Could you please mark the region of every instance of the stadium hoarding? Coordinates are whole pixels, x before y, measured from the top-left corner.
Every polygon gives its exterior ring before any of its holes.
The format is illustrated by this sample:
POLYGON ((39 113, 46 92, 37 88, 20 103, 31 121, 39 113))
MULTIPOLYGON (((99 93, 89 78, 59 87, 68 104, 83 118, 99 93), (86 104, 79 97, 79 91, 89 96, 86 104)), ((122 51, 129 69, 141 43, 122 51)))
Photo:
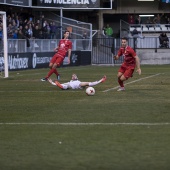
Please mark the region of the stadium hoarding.
POLYGON ((109 3, 106 8, 104 4, 106 2, 103 0, 0 0, 0 4, 3 4, 17 6, 29 7, 36 8, 51 8, 62 9, 60 8, 67 9, 87 9, 85 10, 92 9, 112 9, 112 2, 116 1, 114 0, 108 0, 107 3, 107 4, 109 3))
MULTIPOLYGON (((8 53, 8 68, 10 71, 17 70, 33 69, 42 68, 47 68, 49 67, 49 63, 51 59, 54 54, 54 52, 44 52, 46 53, 38 52, 31 52, 27 53, 8 53)), ((62 66, 65 67, 70 66, 89 65, 91 64, 91 52, 89 51, 72 51, 71 56, 71 63, 68 65, 67 61, 68 59, 67 55, 65 59, 63 62, 62 66)), ((3 64, 4 60, 3 56, 0 56, 0 67, 2 62, 2 70, 3 68, 3 64)))
POLYGON ((30 1, 28 0, 0 0, 0 3, 7 4, 8 5, 21 6, 29 7, 30 5, 30 1))
MULTIPOLYGON (((107 8, 103 8, 101 5, 101 1, 99 0, 36 0, 36 5, 37 7, 46 8, 55 8, 72 9, 105 9, 107 8)), ((110 7, 106 9, 113 9, 112 8, 112 0, 110 0, 110 7)))

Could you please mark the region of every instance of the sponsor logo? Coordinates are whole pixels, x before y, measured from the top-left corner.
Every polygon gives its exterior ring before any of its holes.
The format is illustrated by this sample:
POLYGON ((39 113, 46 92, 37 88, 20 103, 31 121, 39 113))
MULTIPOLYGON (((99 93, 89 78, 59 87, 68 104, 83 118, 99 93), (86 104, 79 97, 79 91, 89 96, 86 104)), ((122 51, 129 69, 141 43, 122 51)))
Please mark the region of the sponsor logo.
MULTIPOLYGON (((75 64, 78 59, 77 60, 78 54, 77 56, 74 52, 71 56, 71 63, 75 64)), ((68 65, 68 56, 66 56, 63 61, 63 65, 68 65)))
POLYGON ((30 59, 26 58, 20 58, 18 54, 16 55, 18 56, 14 56, 10 55, 8 57, 9 69, 22 69, 25 68, 23 69, 28 68, 28 60, 30 59))
POLYGON ((0 71, 3 71, 4 69, 4 57, 0 57, 0 71))
POLYGON ((97 0, 91 0, 92 3, 95 4, 97 0))
POLYGON ((35 68, 36 68, 36 67, 38 64, 42 64, 49 63, 51 59, 51 57, 37 57, 36 53, 33 54, 32 63, 32 67, 35 68))
POLYGON ((79 57, 75 54, 73 54, 71 59, 73 64, 74 63, 77 61, 77 57, 79 57))
MULTIPOLYGON (((47 3, 52 4, 50 3, 59 4, 86 4, 84 5, 89 4, 90 4, 89 1, 90 0, 44 0, 44 4, 45 3, 47 3)), ((41 4, 43 1, 43 0, 40 0, 41 4)), ((95 1, 97 0, 93 0, 91 1, 95 1)))

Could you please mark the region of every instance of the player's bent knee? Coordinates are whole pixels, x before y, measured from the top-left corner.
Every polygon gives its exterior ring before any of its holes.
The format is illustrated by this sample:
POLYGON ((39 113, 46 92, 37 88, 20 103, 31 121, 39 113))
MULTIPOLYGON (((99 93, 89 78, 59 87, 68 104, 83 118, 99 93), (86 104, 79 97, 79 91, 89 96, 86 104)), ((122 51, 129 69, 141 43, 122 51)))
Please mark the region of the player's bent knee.
POLYGON ((121 82, 122 81, 124 81, 128 79, 128 78, 123 75, 120 77, 121 82))

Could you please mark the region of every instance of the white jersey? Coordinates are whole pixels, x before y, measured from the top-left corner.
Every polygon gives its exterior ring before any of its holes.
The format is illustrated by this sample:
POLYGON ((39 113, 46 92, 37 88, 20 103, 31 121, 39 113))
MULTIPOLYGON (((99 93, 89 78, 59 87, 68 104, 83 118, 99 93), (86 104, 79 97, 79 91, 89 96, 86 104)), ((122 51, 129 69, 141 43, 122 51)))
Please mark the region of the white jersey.
POLYGON ((75 89, 82 89, 82 87, 80 85, 81 81, 77 80, 69 80, 71 81, 63 84, 61 85, 66 85, 70 87, 68 88, 75 89))

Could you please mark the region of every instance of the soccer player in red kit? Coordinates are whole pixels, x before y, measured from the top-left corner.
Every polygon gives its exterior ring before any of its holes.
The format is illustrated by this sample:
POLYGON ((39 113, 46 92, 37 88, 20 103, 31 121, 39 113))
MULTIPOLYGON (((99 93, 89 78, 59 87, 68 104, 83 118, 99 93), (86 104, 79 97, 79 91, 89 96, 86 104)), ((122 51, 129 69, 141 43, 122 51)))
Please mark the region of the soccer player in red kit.
POLYGON ((124 57, 124 61, 118 71, 117 78, 118 76, 118 82, 120 86, 118 90, 116 91, 123 91, 125 90, 124 85, 124 83, 123 82, 127 80, 129 78, 133 76, 133 72, 134 72, 136 66, 136 73, 137 71, 139 75, 141 75, 141 71, 139 58, 136 54, 134 50, 129 46, 127 44, 127 37, 126 39, 125 37, 121 39, 121 43, 122 45, 118 52, 119 53, 115 56, 114 57, 115 60, 118 60, 119 57, 122 56, 124 57))
POLYGON ((59 41, 59 44, 54 50, 56 53, 52 58, 50 62, 49 67, 51 68, 46 77, 41 79, 41 81, 47 81, 48 79, 53 73, 56 74, 57 78, 57 79, 61 79, 60 78, 59 74, 56 68, 60 66, 62 63, 68 51, 68 64, 70 64, 70 59, 72 47, 72 43, 68 38, 70 33, 69 31, 65 31, 64 34, 64 38, 59 41))

